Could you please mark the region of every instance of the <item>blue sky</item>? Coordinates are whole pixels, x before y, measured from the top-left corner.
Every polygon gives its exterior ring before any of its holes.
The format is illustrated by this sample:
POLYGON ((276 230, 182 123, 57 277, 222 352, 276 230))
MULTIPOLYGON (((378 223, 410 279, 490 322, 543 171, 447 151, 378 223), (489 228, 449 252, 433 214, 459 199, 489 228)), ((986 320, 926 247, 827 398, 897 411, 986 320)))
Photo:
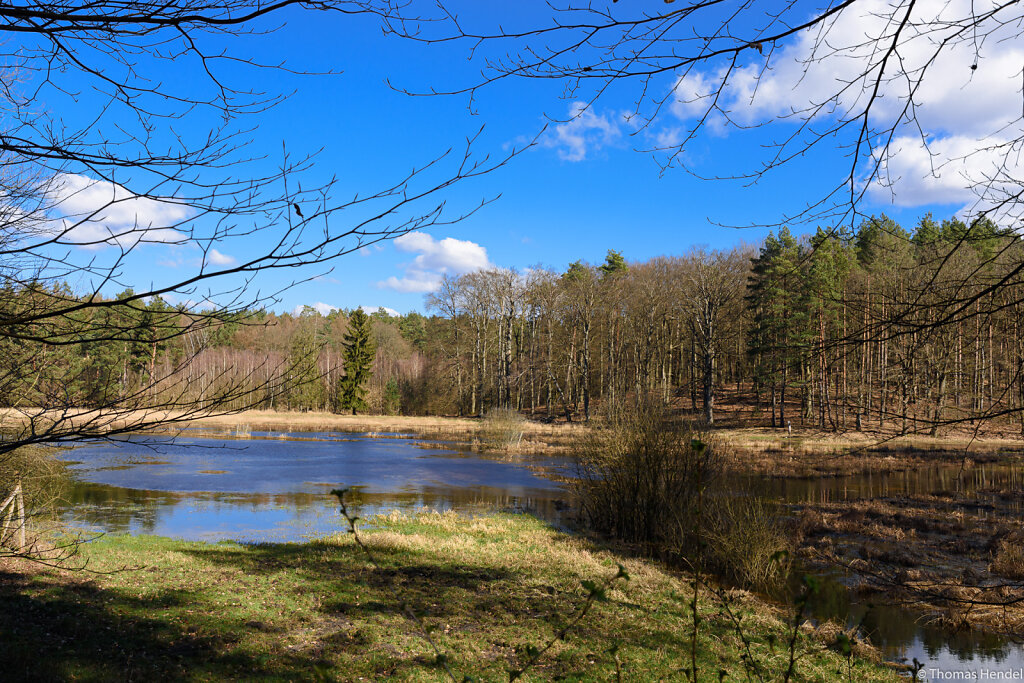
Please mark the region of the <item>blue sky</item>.
MULTIPOLYGON (((441 89, 469 81, 480 66, 467 62, 463 46, 429 47, 383 36, 372 18, 290 12, 276 34, 240 39, 229 47, 271 64, 285 59, 292 68, 310 71, 342 70, 341 75, 307 76, 226 66, 224 76, 279 92, 296 91, 286 102, 239 125, 257 125, 246 151, 268 157, 245 168, 258 172, 279 161, 282 144, 295 156, 322 150, 303 184, 308 187, 335 176, 339 195, 373 191, 454 146, 457 154, 465 139, 485 127, 474 147, 475 154, 499 156, 548 127, 538 144, 488 176, 469 180, 446 192, 444 199, 455 212, 472 208, 482 200, 501 197, 462 222, 362 250, 331 263, 333 270, 260 274, 254 286, 273 292, 294 279, 316 278, 287 289, 276 308, 284 312, 302 305, 383 306, 402 312, 423 308, 424 291, 444 272, 456 273, 487 265, 518 268, 542 265, 561 270, 576 259, 599 263, 609 248, 621 251, 629 261, 682 253, 698 245, 720 250, 742 242, 759 243, 767 229, 733 229, 716 225, 772 222, 818 196, 845 171, 835 146, 807 155, 752 188, 735 181, 702 181, 675 169, 663 173, 651 155, 633 148, 650 146, 653 135, 669 135, 688 121, 684 93, 700 94, 701 78, 678 85, 674 73, 655 84, 666 93, 678 92, 677 106, 667 110, 649 132, 637 133, 621 114, 632 102, 628 88, 613 90, 570 123, 576 100, 563 98, 558 83, 509 81, 481 91, 471 113, 464 97, 409 97, 390 88, 384 80, 415 90, 441 89)), ((950 180, 921 181, 922 171, 909 162, 893 174, 902 178, 895 204, 882 192, 871 192, 863 209, 887 213, 909 227, 927 210, 942 218, 960 210, 968 202, 950 180)), ((698 173, 727 174, 757 158, 758 144, 785 134, 790 123, 775 123, 759 131, 742 134, 712 127, 686 149, 686 159, 698 173)), ((931 93, 928 104, 947 113, 933 122, 936 139, 968 147, 987 133, 976 127, 977 111, 961 84, 931 93)), ((142 245, 125 266, 121 281, 140 287, 187 273, 195 264, 195 250, 159 244, 142 245)), ((470 17, 483 25, 543 17, 544 10, 522 2, 511 17, 496 3, 470 17)), ((188 87, 197 74, 185 65, 158 63, 151 67, 171 87, 188 87)), ((248 239, 217 245, 216 258, 228 264, 258 251, 260 240, 248 239)), ((1019 75, 1020 48, 1004 46, 986 54, 994 64, 1013 63, 1019 75)), ((751 108, 751 116, 771 117, 787 104, 781 96, 751 108)), ((854 17, 838 28, 854 37, 870 30, 870 20, 854 17)), ((176 123, 180 130, 200 134, 210 120, 198 115, 176 123)), ((87 96, 65 118, 90 115, 87 96)), ((772 76, 786 87, 785 54, 772 76)), ((799 39, 790 46, 794 63, 801 49, 799 39)), ((801 98, 799 90, 782 88, 786 97, 801 98)), ((819 86, 829 88, 831 75, 819 78, 819 86)), ((54 95, 49 107, 61 108, 60 98, 54 95)))

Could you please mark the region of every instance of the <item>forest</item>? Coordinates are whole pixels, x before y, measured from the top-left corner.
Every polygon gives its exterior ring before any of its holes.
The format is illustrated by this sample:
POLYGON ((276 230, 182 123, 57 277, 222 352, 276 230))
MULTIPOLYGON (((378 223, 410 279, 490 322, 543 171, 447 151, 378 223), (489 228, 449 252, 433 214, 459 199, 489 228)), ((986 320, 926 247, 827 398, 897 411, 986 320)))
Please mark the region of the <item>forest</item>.
MULTIPOLYGON (((174 307, 157 296, 140 302, 130 290, 87 310, 88 321, 67 314, 22 339, 5 339, 3 394, 8 405, 135 405, 214 404, 229 409, 256 408, 295 411, 362 411, 380 414, 475 416, 495 407, 512 408, 539 419, 576 422, 609 415, 643 396, 657 395, 704 422, 836 430, 889 428, 900 433, 931 433, 984 420, 1024 432, 1023 332, 1021 328, 1021 245, 1014 234, 985 219, 968 225, 955 218, 937 221, 927 214, 909 230, 884 216, 866 220, 854 231, 820 228, 813 234, 770 233, 761 245, 628 261, 628 250, 609 249, 604 263, 573 262, 563 273, 541 267, 484 270, 446 278, 424 301, 428 316, 415 312, 393 317, 381 309, 359 319, 369 352, 357 402, 346 388, 345 335, 352 336, 352 311, 278 313, 248 309, 231 314, 174 307)), ((68 286, 28 286, 3 293, 15 310, 35 310, 76 300, 68 286)))

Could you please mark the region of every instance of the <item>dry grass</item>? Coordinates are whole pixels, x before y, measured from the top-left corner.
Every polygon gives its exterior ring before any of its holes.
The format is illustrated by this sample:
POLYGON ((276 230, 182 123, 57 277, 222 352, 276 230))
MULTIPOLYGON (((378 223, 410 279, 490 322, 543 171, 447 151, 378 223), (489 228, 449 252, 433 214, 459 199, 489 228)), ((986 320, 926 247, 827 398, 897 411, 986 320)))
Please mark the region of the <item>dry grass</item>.
POLYGON ((992 561, 989 567, 990 571, 1000 576, 1017 581, 1024 580, 1024 538, 1018 536, 1005 538, 1000 541, 992 561))
POLYGON ((1011 514, 1001 514, 968 498, 925 495, 835 503, 803 505, 795 522, 794 534, 805 557, 832 566, 844 566, 860 578, 863 590, 883 593, 887 600, 903 601, 945 625, 958 628, 970 626, 1015 634, 1024 626, 1024 587, 1007 585, 1006 579, 1018 581, 1024 577, 1024 554, 1021 550, 1021 522, 1011 514))
MULTIPOLYGON (((796 428, 791 435, 783 430, 745 426, 717 428, 713 434, 731 455, 722 463, 732 470, 778 476, 826 476, 872 471, 904 471, 926 463, 959 461, 967 452, 976 462, 1022 458, 1024 440, 994 433, 975 439, 969 433, 932 437, 920 435, 896 436, 888 432, 830 432, 796 428)), ((161 431, 168 432, 185 427, 201 427, 229 434, 242 425, 253 431, 334 431, 370 433, 413 433, 429 438, 445 438, 469 443, 482 442, 487 433, 484 419, 434 416, 343 415, 319 412, 247 411, 183 421, 183 414, 163 411, 140 411, 109 418, 90 410, 55 412, 49 415, 39 409, 0 409, 0 429, 11 431, 26 423, 28 415, 43 416, 41 421, 63 419, 71 426, 88 423, 90 430, 100 432, 140 423, 170 422, 161 431)), ((521 441, 515 453, 569 454, 571 441, 590 430, 593 424, 556 422, 548 423, 523 419, 521 441)))
POLYGON ((715 435, 724 444, 730 446, 725 466, 732 470, 781 477, 831 476, 872 472, 896 472, 913 470, 923 465, 962 462, 969 466, 975 463, 1021 461, 1024 443, 1008 439, 933 438, 920 436, 894 438, 880 433, 858 433, 794 432, 792 437, 778 430, 744 428, 715 430, 715 435))
POLYGON ((518 411, 510 408, 496 408, 489 411, 482 421, 479 432, 481 443, 489 450, 495 451, 512 452, 518 450, 522 443, 526 421, 518 411))
MULTIPOLYGON (((55 413, 46 419, 66 419, 70 425, 89 423, 90 427, 103 431, 143 422, 156 423, 167 422, 166 430, 172 431, 184 427, 210 428, 230 434, 242 427, 242 431, 333 431, 367 433, 413 433, 431 437, 448 437, 469 441, 478 438, 483 428, 483 421, 475 418, 428 416, 345 415, 321 412, 248 411, 207 417, 181 422, 182 414, 164 411, 142 411, 120 416, 116 419, 104 420, 93 411, 83 410, 72 413, 55 413)), ((564 450, 563 445, 575 434, 587 428, 583 424, 545 423, 523 420, 521 426, 524 442, 532 452, 564 450)), ((0 409, 0 427, 14 429, 26 423, 26 415, 37 415, 42 411, 0 409)))

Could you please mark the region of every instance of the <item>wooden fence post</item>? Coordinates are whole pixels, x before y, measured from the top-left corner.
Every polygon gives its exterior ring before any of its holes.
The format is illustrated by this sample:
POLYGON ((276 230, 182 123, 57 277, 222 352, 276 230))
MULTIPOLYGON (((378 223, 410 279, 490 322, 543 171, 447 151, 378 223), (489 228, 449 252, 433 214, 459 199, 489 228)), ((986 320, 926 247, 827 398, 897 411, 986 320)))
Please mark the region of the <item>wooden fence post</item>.
POLYGON ((17 505, 18 539, 18 547, 16 548, 19 552, 23 550, 26 544, 25 531, 26 520, 21 481, 19 480, 11 493, 0 506, 0 515, 6 508, 8 512, 2 530, 0 530, 0 543, 2 543, 11 528, 11 524, 15 517, 15 508, 17 505))

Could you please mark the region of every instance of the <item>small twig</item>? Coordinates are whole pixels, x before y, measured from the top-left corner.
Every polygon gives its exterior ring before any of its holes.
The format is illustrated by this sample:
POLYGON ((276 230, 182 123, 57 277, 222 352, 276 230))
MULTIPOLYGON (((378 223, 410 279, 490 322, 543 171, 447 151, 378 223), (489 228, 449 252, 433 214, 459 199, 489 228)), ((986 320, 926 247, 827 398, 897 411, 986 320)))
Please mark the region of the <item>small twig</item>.
MULTIPOLYGON (((629 580, 629 575, 623 565, 619 564, 617 573, 600 584, 587 580, 581 581, 581 585, 588 591, 587 598, 577 614, 542 647, 527 646, 526 651, 530 658, 521 669, 509 671, 509 683, 513 682, 521 677, 538 662, 541 657, 559 640, 564 640, 568 633, 584 619, 595 602, 605 600, 607 591, 618 579, 629 580)), ((618 672, 618 657, 616 652, 615 657, 618 672)))
MULTIPOLYGON (((430 629, 426 623, 412 608, 408 602, 403 601, 402 605, 404 613, 417 625, 423 638, 429 643, 435 654, 435 662, 443 667, 449 678, 455 683, 459 683, 459 679, 450 667, 448 661, 448 656, 439 646, 430 634, 430 629)), ((355 524, 360 518, 349 514, 344 498, 349 489, 334 489, 330 492, 338 498, 341 514, 346 520, 355 542, 375 569, 382 574, 386 573, 383 568, 369 548, 360 537, 355 524)), ((467 676, 462 679, 463 683, 472 679, 467 676)))
POLYGON ((788 683, 795 673, 796 663, 799 658, 796 654, 796 645, 800 631, 800 627, 809 599, 818 592, 819 582, 814 576, 804 576, 803 580, 805 585, 804 589, 796 600, 797 609, 794 618, 792 630, 788 645, 789 655, 788 666, 783 678, 784 683, 788 683))

